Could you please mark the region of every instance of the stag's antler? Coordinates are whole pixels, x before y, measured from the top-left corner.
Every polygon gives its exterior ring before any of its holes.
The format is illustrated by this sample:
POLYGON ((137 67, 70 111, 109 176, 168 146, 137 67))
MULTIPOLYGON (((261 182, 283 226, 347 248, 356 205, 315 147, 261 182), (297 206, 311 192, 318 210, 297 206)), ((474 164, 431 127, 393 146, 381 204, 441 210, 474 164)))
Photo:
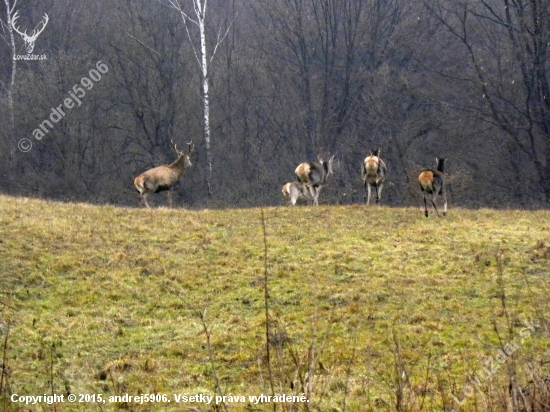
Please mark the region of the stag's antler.
POLYGON ((48 22, 49 22, 49 18, 47 14, 45 14, 43 18, 33 31, 31 38, 35 40, 38 36, 45 28, 48 22), (41 29, 39 29, 39 28, 42 23, 43 25, 41 29))
POLYGON ((16 22, 19 17, 19 9, 14 15, 12 19, 12 26, 16 32, 22 36, 25 41, 35 41, 39 34, 44 30, 46 26, 49 21, 49 17, 46 13, 43 18, 33 31, 32 35, 29 36, 26 32, 22 32, 15 26, 16 22), (43 27, 39 29, 40 25, 43 27))
POLYGON ((172 138, 170 141, 175 150, 178 155, 179 156, 180 156, 185 153, 185 154, 189 155, 190 154, 194 151, 195 148, 193 142, 191 141, 187 143, 188 147, 188 151, 186 153, 177 149, 177 144, 174 143, 172 138))
POLYGON ((12 19, 12 25, 13 29, 25 39, 29 37, 28 36, 27 34, 20 31, 16 26, 16 21, 19 17, 19 9, 14 15, 12 19))
POLYGON ((181 155, 182 152, 177 149, 177 144, 174 143, 172 138, 170 141, 173 147, 178 155, 178 156, 181 155))

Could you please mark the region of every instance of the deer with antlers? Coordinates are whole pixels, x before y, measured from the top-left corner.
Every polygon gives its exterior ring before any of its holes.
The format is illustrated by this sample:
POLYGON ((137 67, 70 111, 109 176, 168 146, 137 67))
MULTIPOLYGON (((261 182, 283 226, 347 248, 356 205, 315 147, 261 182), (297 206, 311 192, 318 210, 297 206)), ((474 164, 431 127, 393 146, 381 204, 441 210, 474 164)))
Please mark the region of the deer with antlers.
POLYGON ((28 54, 32 54, 35 44, 36 40, 40 34, 45 28, 49 20, 48 16, 46 13, 40 22, 33 31, 31 35, 29 36, 26 31, 22 32, 15 26, 16 22, 19 17, 19 10, 14 15, 12 19, 12 26, 15 31, 21 36, 25 43, 25 47, 28 54))
POLYGON ((178 156, 177 160, 169 165, 163 165, 150 169, 136 177, 134 181, 134 185, 138 191, 146 207, 150 208, 146 199, 150 193, 157 193, 163 191, 167 191, 170 208, 172 205, 171 187, 180 179, 187 168, 192 166, 189 155, 195 150, 192 141, 188 143, 188 152, 183 152, 177 149, 177 145, 170 140, 178 156))
POLYGON ((330 157, 321 155, 318 155, 318 161, 314 162, 306 162, 302 163, 295 169, 295 173, 299 182, 305 183, 311 191, 311 196, 313 200, 313 205, 318 207, 318 199, 320 191, 326 183, 328 177, 330 177, 333 173, 333 166, 334 156, 330 157))

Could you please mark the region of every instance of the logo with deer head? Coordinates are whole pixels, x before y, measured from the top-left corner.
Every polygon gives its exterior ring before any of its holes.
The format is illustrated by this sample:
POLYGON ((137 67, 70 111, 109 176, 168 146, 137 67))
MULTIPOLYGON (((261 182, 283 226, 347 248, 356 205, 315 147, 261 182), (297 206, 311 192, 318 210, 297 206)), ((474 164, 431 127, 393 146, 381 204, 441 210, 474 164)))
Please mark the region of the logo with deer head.
POLYGON ((19 17, 19 10, 14 15, 12 19, 12 26, 15 31, 21 36, 25 43, 25 47, 28 54, 32 54, 35 44, 36 40, 46 26, 49 20, 48 14, 44 14, 44 16, 40 22, 33 31, 31 35, 28 35, 26 31, 25 32, 21 32, 16 25, 16 22, 19 17))

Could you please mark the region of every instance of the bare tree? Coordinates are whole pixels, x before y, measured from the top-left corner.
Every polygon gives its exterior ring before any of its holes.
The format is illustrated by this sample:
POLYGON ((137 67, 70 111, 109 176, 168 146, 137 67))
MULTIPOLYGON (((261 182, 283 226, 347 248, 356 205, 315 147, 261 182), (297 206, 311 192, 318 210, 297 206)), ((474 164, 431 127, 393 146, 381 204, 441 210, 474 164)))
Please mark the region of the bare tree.
POLYGON ((5 89, 7 94, 10 113, 11 124, 12 130, 14 126, 13 99, 13 90, 15 82, 17 63, 16 56, 16 49, 14 37, 14 31, 12 23, 15 8, 17 4, 17 0, 14 0, 10 6, 10 0, 4 0, 6 10, 6 17, 5 21, 0 19, 0 24, 2 25, 3 29, 7 31, 7 38, 2 35, 3 40, 8 44, 12 53, 12 57, 11 74, 8 86, 3 84, 3 88, 5 89))
POLYGON ((71 200, 135 204, 131 181, 140 171, 171 161, 170 139, 194 140, 200 148, 196 165, 175 192, 191 205, 236 206, 282 203, 278 187, 292 179, 295 165, 325 151, 336 153, 334 176, 323 190, 326 203, 361 202, 363 181, 357 166, 371 147, 381 146, 392 171, 384 188, 387 204, 419 204, 417 178, 421 165, 437 155, 449 156, 449 192, 452 202, 468 206, 546 205, 550 190, 549 107, 549 3, 541 0, 440 0, 417 2, 406 0, 272 0, 258 1, 158 0, 144 3, 131 0, 80 2, 46 0, 21 12, 20 32, 43 27, 39 22, 46 13, 51 18, 36 47, 49 55, 45 62, 17 61, 12 56, 22 48, 12 22, 21 1, 5 0, 0 1, 1 31, 0 90, 1 145, 1 190, 71 200), (39 142, 32 133, 99 59, 108 63, 109 73, 39 142), (33 149, 23 156, 11 141, 27 136, 33 141, 33 149), (100 27, 93 23, 98 15, 109 23, 100 27), (476 196, 461 196, 460 186, 476 196))
MULTIPOLYGON (((17 4, 17 0, 14 0, 12 4, 10 4, 10 0, 4 0, 5 6, 5 11, 6 15, 5 20, 0 19, 0 23, 3 29, 3 33, 7 32, 7 36, 0 34, 3 39, 9 46, 11 53, 11 60, 12 60, 10 77, 8 85, 2 84, 7 96, 8 108, 10 121, 9 128, 9 136, 13 139, 15 127, 14 118, 14 100, 13 95, 17 68, 16 51, 16 47, 14 37, 13 19, 14 15, 14 10, 17 4)), ((8 142, 4 142, 9 152, 9 157, 8 176, 11 186, 13 187, 14 178, 15 146, 15 142, 12 141, 8 142)))
POLYGON ((165 0, 167 5, 178 11, 180 14, 190 41, 193 46, 195 57, 201 69, 202 81, 203 117, 204 135, 206 152, 207 168, 207 192, 209 197, 212 197, 213 192, 212 187, 212 159, 211 140, 210 117, 210 98, 209 89, 210 85, 209 68, 215 56, 219 45, 222 43, 230 29, 233 21, 228 24, 224 31, 219 31, 216 41, 210 54, 207 49, 207 31, 206 26, 207 6, 208 0, 188 0, 193 4, 194 19, 189 13, 185 11, 180 0, 165 0), (188 23, 195 25, 198 29, 199 43, 199 51, 196 47, 188 23))
POLYGON ((507 155, 507 161, 499 167, 511 167, 513 173, 508 189, 515 193, 524 205, 550 203, 550 6, 546 0, 521 1, 497 0, 479 0, 466 2, 454 0, 441 0, 425 3, 436 23, 445 29, 452 39, 462 45, 464 57, 468 59, 468 64, 461 63, 453 68, 441 68, 437 71, 452 82, 462 83, 471 92, 468 98, 460 100, 448 95, 444 97, 447 103, 474 118, 480 119, 492 128, 504 133, 497 139, 498 145, 507 155))

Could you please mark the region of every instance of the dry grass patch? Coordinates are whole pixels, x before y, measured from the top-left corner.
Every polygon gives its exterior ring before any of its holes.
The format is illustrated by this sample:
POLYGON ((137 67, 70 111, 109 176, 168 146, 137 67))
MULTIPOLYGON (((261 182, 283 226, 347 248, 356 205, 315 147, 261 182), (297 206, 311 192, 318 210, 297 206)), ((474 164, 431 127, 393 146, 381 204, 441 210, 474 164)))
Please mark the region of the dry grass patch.
MULTIPOLYGON (((439 410, 456 406, 450 395, 462 399, 462 389, 503 341, 519 333, 526 319, 541 325, 513 356, 520 385, 527 385, 535 363, 541 376, 550 376, 545 353, 549 340, 547 313, 550 212, 505 211, 452 209, 447 219, 423 218, 421 210, 350 206, 346 207, 269 208, 265 210, 266 225, 272 379, 276 393, 302 393, 305 376, 311 378, 312 402, 296 406, 313 410, 439 410), (503 309, 502 283, 507 307, 503 309)), ((220 390, 235 395, 270 394, 265 342, 264 257, 262 225, 259 209, 229 210, 130 209, 50 202, 0 196, 0 255, 3 337, 9 328, 9 392, 22 394, 63 393, 102 393, 106 396, 128 393, 213 394, 220 390), (199 314, 203 314, 212 339, 208 344, 199 314)), ((488 391, 506 393, 509 362, 465 403, 462 410, 490 410, 493 401, 482 401, 488 391)), ((125 406, 131 410, 182 410, 174 404, 125 406)), ((245 404, 228 404, 228 410, 245 410, 245 404)), ((185 405, 207 411, 207 405, 185 405)), ((273 410, 269 405, 255 405, 261 410, 273 410)))

